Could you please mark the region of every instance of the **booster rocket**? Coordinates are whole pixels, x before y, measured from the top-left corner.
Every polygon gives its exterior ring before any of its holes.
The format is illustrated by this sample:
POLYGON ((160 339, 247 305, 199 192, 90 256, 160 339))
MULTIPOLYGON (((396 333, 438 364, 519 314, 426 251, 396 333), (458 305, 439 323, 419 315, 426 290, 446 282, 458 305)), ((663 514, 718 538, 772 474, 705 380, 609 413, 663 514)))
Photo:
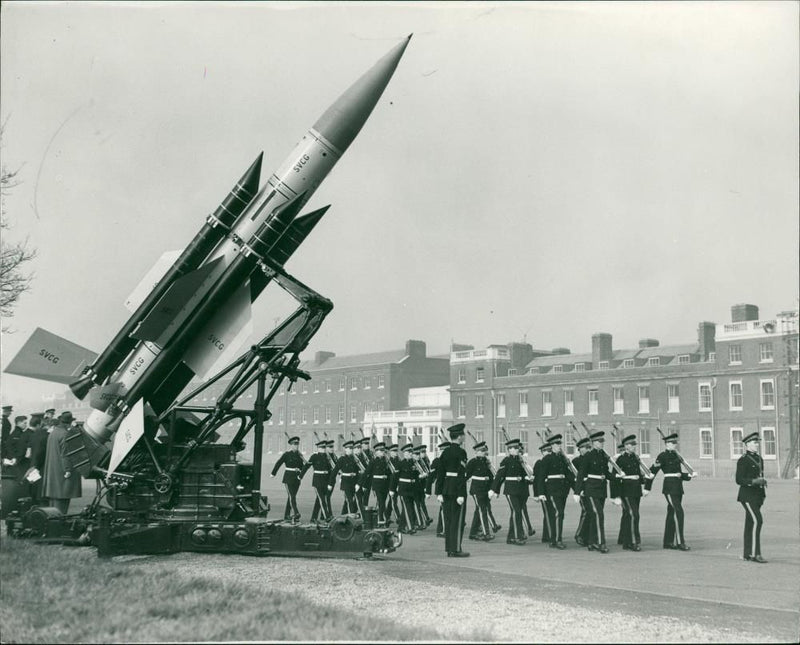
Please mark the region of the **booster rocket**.
POLYGON ((173 263, 163 258, 133 293, 128 304, 133 313, 100 356, 38 328, 5 370, 10 373, 69 384, 74 394, 82 399, 89 395, 92 411, 85 423, 86 433, 101 445, 111 437, 124 417, 137 402, 144 399, 158 414, 166 408, 195 375, 203 376, 237 351, 250 332, 250 305, 270 282, 269 272, 262 270, 265 257, 274 265, 283 266, 329 207, 299 217, 299 212, 361 130, 391 78, 409 42, 410 35, 393 48, 355 82, 319 118, 260 190, 259 183, 263 153, 257 158, 173 263))

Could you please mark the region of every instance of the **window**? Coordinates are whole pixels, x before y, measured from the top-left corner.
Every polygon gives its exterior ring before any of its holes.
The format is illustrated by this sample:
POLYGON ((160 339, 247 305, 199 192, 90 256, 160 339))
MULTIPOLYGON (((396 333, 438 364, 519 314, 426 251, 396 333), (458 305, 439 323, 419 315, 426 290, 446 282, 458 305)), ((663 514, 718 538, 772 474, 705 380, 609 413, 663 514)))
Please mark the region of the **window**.
POLYGON ((383 389, 385 386, 385 379, 384 375, 378 375, 378 389, 383 389))
POLYGON ((365 376, 364 378, 364 382, 363 386, 364 390, 371 389, 371 382, 372 380, 371 376, 365 376))
POLYGON ((466 369, 464 368, 459 368, 457 374, 457 381, 460 385, 466 383, 466 369))
POLYGON ((775 408, 774 385, 774 381, 771 379, 767 380, 761 380, 760 385, 760 389, 761 409, 766 410, 772 410, 775 408))
POLYGON ((542 416, 548 417, 552 416, 552 391, 542 391, 542 416))
POLYGON ((708 357, 708 362, 716 362, 716 352, 709 352, 708 357))
POLYGON ((458 418, 464 418, 466 410, 465 399, 465 395, 457 395, 456 398, 456 410, 458 418))
POLYGON ((350 382, 350 389, 353 390, 357 390, 357 377, 351 377, 350 382))
POLYGON ((776 436, 775 429, 770 427, 765 427, 761 429, 762 438, 761 447, 761 455, 766 460, 775 460, 777 455, 776 444, 776 436))
POLYGON ((729 363, 734 364, 741 363, 741 345, 736 344, 729 346, 729 363))
POLYGON ((648 360, 648 366, 659 366, 660 364, 660 357, 650 357, 648 360))
POLYGON ((329 379, 328 378, 325 382, 325 386, 326 392, 331 392, 332 389, 331 384, 331 380, 329 379))
POLYGON ((599 412, 599 393, 597 389, 588 389, 588 396, 589 403, 588 414, 590 415, 597 415, 599 412))
POLYGON ((350 421, 352 422, 356 422, 358 417, 357 416, 357 404, 355 403, 351 403, 350 408, 350 421))
POLYGON ((326 404, 325 409, 325 415, 324 417, 326 425, 331 423, 331 406, 326 404))
POLYGON ((730 455, 731 459, 738 459, 744 452, 744 447, 742 442, 743 434, 743 428, 730 428, 730 455))
POLYGON ((711 411, 712 407, 712 396, 711 385, 708 383, 699 383, 699 397, 698 399, 699 411, 711 411))
POLYGON ((313 381, 313 392, 315 393, 319 393, 320 389, 319 388, 319 381, 313 381))
POLYGON ((280 396, 284 396, 286 391, 287 391, 288 385, 288 383, 287 383, 279 389, 278 395, 280 396))
POLYGON ((618 387, 612 387, 613 409, 613 414, 624 414, 624 390, 622 386, 618 387))
POLYGON ((401 437, 404 438, 408 436, 408 429, 404 426, 403 422, 398 422, 398 443, 402 445, 406 442, 401 442, 400 439, 401 437))
POLYGON ((523 452, 526 453, 530 452, 529 439, 529 430, 520 430, 520 440, 523 445, 523 452))
POLYGON ((679 400, 679 384, 667 384, 668 402, 668 413, 677 413, 680 411, 679 400))
POLYGON ((650 429, 646 427, 641 427, 639 431, 639 442, 640 456, 645 456, 645 457, 650 455, 650 429))
POLYGON ((700 434, 699 457, 702 459, 713 459, 713 449, 712 430, 709 428, 700 428, 700 434))
POLYGON ((385 404, 383 400, 379 400, 381 401, 376 402, 375 407, 376 411, 380 411, 378 412, 384 411, 385 407, 385 404))
POLYGON ((574 415, 574 390, 564 390, 564 416, 570 416, 574 415))
POLYGON ((295 423, 296 425, 296 408, 292 407, 291 409, 290 407, 290 424, 294 425, 295 423))
POLYGON ((391 428, 382 428, 382 440, 387 447, 393 443, 392 438, 392 433, 391 428))
POLYGON ((339 382, 339 391, 343 391, 345 389, 346 385, 346 378, 345 376, 341 376, 339 382))
POLYGON ((484 417, 484 395, 476 395, 476 404, 475 417, 484 417))
POLYGON ((507 376, 513 376, 517 375, 517 370, 514 368, 509 368, 507 376))
POLYGON ((633 368, 635 365, 635 360, 631 358, 627 358, 629 359, 624 359, 622 366, 624 368, 633 368))
POLYGON ((649 386, 645 385, 639 385, 638 390, 639 404, 638 413, 650 413, 649 398, 649 386))
POLYGON ((314 406, 313 411, 313 423, 318 425, 319 421, 319 408, 318 406, 314 406))
POLYGON ((554 365, 552 369, 552 372, 555 373, 562 373, 563 371, 563 365, 554 365))
POLYGON ((339 403, 338 406, 338 423, 342 423, 344 422, 345 410, 345 404, 343 403, 339 403))
POLYGON ((743 404, 743 394, 741 381, 732 381, 729 385, 729 406, 730 410, 742 410, 743 404))
POLYGON ((528 417, 528 392, 519 392, 519 417, 528 417))
POLYGON ((506 414, 506 401, 504 393, 499 393, 496 400, 497 402, 497 418, 505 418, 506 414))
POLYGON ((564 434, 564 450, 567 455, 574 455, 576 452, 576 443, 572 428, 568 428, 564 434))
POLYGON ((284 421, 284 409, 285 408, 282 407, 278 408, 278 423, 283 425, 284 421))
POLYGON ((772 342, 764 342, 759 344, 760 356, 760 362, 773 362, 773 346, 772 342))
POLYGON ((599 361, 598 365, 598 369, 601 370, 608 370, 609 368, 609 361, 605 360, 607 361, 599 361))
POLYGON ((303 424, 307 424, 308 422, 307 410, 304 406, 301 409, 301 423, 303 424))
POLYGON ((304 380, 301 380, 300 382, 301 394, 307 394, 308 392, 308 382, 304 380))
POLYGON ((574 371, 578 372, 582 372, 585 371, 585 364, 583 363, 576 363, 574 367, 574 371))
POLYGON ((478 367, 476 370, 476 382, 484 382, 484 373, 485 371, 483 367, 478 367))
POLYGON ((678 364, 682 365, 691 363, 689 354, 685 354, 683 355, 679 355, 678 358, 678 364))

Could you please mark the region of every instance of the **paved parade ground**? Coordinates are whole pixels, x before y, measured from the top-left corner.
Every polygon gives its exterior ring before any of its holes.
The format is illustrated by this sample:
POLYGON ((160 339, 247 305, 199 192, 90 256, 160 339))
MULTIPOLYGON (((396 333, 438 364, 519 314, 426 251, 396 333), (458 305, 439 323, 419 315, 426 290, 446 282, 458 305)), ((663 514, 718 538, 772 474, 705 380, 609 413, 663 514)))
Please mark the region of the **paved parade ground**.
MULTIPOLYGON (((351 624, 351 631, 326 631, 307 635, 310 640, 375 640, 383 632, 391 640, 470 640, 546 642, 793 642, 800 636, 800 548, 797 480, 770 481, 764 510, 763 553, 769 564, 748 563, 741 559, 743 511, 735 499, 737 489, 731 481, 702 479, 688 483, 684 504, 686 512, 686 540, 693 550, 685 553, 660 548, 666 502, 656 491, 641 504, 642 552, 627 552, 615 543, 620 510, 606 503, 606 527, 610 553, 604 555, 578 547, 572 539, 579 509, 570 499, 565 522, 566 551, 553 550, 540 542, 542 518, 538 502, 529 501, 529 509, 537 534, 522 547, 504 544, 508 510, 503 499, 494 501, 495 517, 505 527, 494 542, 463 541, 470 558, 446 559, 443 541, 435 536, 435 526, 407 537, 398 552, 368 560, 352 558, 255 558, 247 556, 183 554, 114 558, 109 567, 168 577, 173 581, 187 575, 223 589, 232 583, 252 592, 254 600, 276 590, 296 595, 302 605, 351 624), (354 617, 381 617, 386 631, 367 632, 354 617)), ((222 640, 293 638, 283 631, 265 627, 263 632, 237 631, 236 621, 220 614, 229 624, 222 640)), ((35 547, 59 551, 90 575, 96 563, 92 548, 35 547)), ((271 518, 282 514, 284 496, 279 478, 267 478, 264 489, 272 505, 271 518)), ((308 519, 313 502, 307 481, 298 496, 303 519, 308 519)), ((189 625, 184 633, 163 632, 163 639, 221 638, 193 632, 189 625)), ((334 491, 334 509, 341 508, 341 492, 334 491)), ((438 507, 433 497, 427 500, 432 517, 438 507)), ((150 625, 149 639, 160 636, 150 625)), ((103 633, 114 641, 114 631, 103 633)))

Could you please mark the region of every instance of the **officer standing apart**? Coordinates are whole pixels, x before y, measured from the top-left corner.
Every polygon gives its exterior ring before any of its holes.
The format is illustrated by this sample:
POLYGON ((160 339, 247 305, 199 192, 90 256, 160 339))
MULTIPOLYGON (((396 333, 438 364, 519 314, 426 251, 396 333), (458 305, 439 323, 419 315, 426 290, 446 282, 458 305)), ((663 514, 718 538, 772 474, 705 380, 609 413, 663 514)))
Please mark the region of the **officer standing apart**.
POLYGON ((464 440, 464 423, 459 423, 447 429, 452 443, 442 453, 437 464, 436 481, 436 490, 437 500, 442 504, 445 536, 445 547, 448 557, 468 557, 470 553, 462 551, 461 546, 466 514, 466 498, 467 494, 466 475, 467 453, 462 447, 464 440))
POLYGON ((306 463, 299 450, 300 439, 297 435, 288 439, 289 450, 283 453, 276 462, 271 472, 271 477, 275 477, 279 468, 283 465, 284 469, 282 481, 287 491, 287 501, 285 507, 284 520, 290 520, 297 523, 301 516, 297 504, 296 496, 299 489, 301 474, 306 463))
POLYGON ((761 508, 764 502, 766 493, 766 480, 764 476, 763 458, 759 455, 759 432, 753 432, 742 439, 747 451, 737 461, 736 482, 739 486, 739 491, 737 499, 745 509, 745 517, 743 546, 744 550, 743 555, 743 560, 759 563, 767 562, 761 555, 760 535, 763 523, 761 508))
MULTIPOLYGON (((684 534, 684 512, 682 507, 683 487, 683 481, 689 481, 694 476, 681 471, 681 458, 677 455, 678 434, 674 433, 663 438, 667 449, 659 454, 650 469, 655 476, 660 469, 664 475, 662 490, 668 504, 663 541, 663 548, 689 551, 690 547, 685 543, 684 534)), ((654 479, 650 479, 645 484, 647 490, 651 490, 654 479)))

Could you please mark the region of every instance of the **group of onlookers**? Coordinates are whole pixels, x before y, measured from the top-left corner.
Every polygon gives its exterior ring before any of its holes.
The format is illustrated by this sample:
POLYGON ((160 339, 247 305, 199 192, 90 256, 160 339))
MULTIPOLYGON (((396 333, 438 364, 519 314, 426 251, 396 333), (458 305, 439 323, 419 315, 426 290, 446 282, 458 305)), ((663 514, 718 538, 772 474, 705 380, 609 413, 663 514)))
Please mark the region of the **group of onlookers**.
POLYGON ((82 496, 81 475, 73 470, 67 457, 67 438, 72 427, 76 422, 71 412, 67 411, 56 417, 54 409, 23 415, 14 416, 12 425, 13 405, 2 406, 2 438, 0 445, 2 456, 2 505, 0 509, 0 516, 5 517, 20 506, 20 500, 30 498, 33 504, 53 506, 66 515, 71 499, 82 496))

